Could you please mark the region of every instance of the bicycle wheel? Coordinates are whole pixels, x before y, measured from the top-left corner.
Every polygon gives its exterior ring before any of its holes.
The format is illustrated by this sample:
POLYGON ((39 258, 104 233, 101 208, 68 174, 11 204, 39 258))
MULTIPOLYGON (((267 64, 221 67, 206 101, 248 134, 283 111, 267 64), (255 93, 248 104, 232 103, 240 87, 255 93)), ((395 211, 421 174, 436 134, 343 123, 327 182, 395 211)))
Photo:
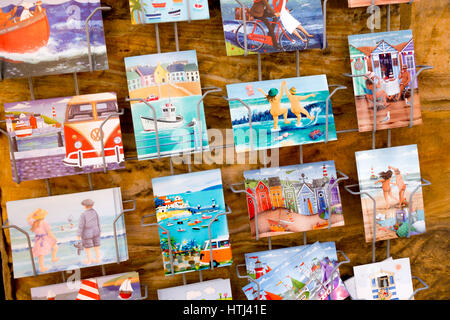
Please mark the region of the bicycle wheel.
MULTIPOLYGON (((250 21, 246 23, 247 39, 247 50, 257 52, 264 46, 265 43, 249 39, 249 34, 255 37, 263 38, 267 35, 264 29, 259 23, 250 21)), ((236 41, 239 46, 243 49, 245 49, 245 42, 244 25, 242 24, 236 29, 236 41)))
POLYGON ((302 38, 306 40, 306 42, 301 41, 298 37, 293 34, 288 34, 284 32, 283 31, 279 37, 279 42, 284 51, 296 51, 308 49, 309 39, 304 33, 299 30, 297 30, 301 36, 302 38))

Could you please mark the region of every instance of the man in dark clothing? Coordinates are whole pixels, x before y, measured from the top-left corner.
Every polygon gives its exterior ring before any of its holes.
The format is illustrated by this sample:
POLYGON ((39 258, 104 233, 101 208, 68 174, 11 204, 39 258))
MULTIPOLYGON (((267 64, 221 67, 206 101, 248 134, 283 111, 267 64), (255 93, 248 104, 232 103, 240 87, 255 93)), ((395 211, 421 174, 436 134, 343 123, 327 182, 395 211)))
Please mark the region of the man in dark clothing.
POLYGON ((279 16, 279 15, 270 5, 267 0, 254 0, 253 5, 250 10, 250 14, 255 18, 261 20, 265 24, 269 31, 269 34, 272 39, 272 45, 277 49, 281 49, 277 41, 276 36, 274 30, 275 28, 275 24, 269 22, 268 18, 272 19, 279 16))

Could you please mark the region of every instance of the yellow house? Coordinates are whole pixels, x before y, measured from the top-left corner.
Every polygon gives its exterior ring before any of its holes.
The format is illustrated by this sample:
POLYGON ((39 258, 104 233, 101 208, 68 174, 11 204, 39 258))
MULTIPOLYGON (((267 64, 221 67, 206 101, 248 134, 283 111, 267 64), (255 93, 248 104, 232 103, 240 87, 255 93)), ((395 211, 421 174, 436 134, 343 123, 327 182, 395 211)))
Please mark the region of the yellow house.
POLYGON ((160 63, 158 63, 157 67, 156 67, 154 75, 156 85, 157 84, 163 84, 168 83, 168 74, 167 70, 160 65, 160 63))

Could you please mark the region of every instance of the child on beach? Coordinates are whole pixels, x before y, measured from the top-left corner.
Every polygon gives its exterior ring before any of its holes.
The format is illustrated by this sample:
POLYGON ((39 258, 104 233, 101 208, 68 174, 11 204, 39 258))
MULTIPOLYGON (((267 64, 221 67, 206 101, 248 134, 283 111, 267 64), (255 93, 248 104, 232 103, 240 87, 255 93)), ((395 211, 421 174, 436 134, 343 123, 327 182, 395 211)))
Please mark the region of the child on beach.
POLYGON ((56 262, 60 259, 56 257, 57 250, 58 252, 57 240, 51 231, 50 225, 44 220, 48 213, 47 211, 39 208, 27 217, 27 221, 31 226, 31 230, 35 235, 35 240, 34 245, 32 249, 33 257, 38 257, 39 271, 41 272, 45 272, 50 269, 44 266, 44 257, 51 253, 51 262, 56 262))
POLYGON ((83 246, 87 255, 87 259, 82 262, 88 265, 92 263, 100 263, 100 236, 101 234, 99 216, 95 209, 93 209, 94 201, 90 199, 87 199, 82 201, 81 205, 85 207, 85 211, 81 213, 79 222, 78 235, 78 240, 81 240, 83 246), (94 248, 95 254, 95 259, 92 261, 91 248, 94 248))
POLYGON ((379 173, 379 177, 383 178, 375 182, 375 184, 382 183, 382 187, 386 205, 385 208, 387 211, 390 207, 389 198, 390 197, 396 201, 396 202, 400 201, 397 199, 392 195, 391 180, 393 172, 391 170, 387 170, 389 171, 379 173))
POLYGON ((308 119, 312 121, 316 118, 315 117, 310 115, 310 113, 302 106, 300 101, 306 100, 307 99, 311 97, 315 97, 316 95, 315 94, 311 94, 306 96, 301 97, 296 95, 296 88, 294 87, 288 90, 286 81, 282 81, 282 92, 285 91, 288 98, 291 104, 291 110, 297 117, 297 127, 301 126, 301 118, 303 113, 308 119))
POLYGON ((260 88, 256 89, 261 92, 266 98, 269 102, 271 106, 270 114, 272 115, 274 122, 274 126, 273 131, 277 131, 279 130, 278 125, 278 116, 283 115, 285 122, 285 124, 289 124, 291 122, 287 119, 288 113, 288 109, 284 108, 281 107, 281 101, 283 94, 283 93, 282 89, 280 94, 277 88, 271 88, 267 94, 260 88))
POLYGON ((399 169, 391 166, 389 166, 388 169, 393 169, 396 177, 396 181, 395 183, 399 191, 399 208, 401 209, 403 205, 407 206, 408 205, 406 201, 405 195, 406 189, 406 185, 404 182, 403 178, 399 169))

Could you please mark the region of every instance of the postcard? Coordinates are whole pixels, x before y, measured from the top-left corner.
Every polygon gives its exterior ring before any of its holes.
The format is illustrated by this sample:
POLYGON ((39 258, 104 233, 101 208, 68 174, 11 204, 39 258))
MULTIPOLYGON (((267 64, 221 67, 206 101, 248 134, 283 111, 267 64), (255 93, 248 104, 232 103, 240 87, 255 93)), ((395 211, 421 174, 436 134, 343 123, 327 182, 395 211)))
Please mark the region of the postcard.
POLYGON ((158 300, 232 300, 232 292, 230 283, 230 279, 216 279, 187 285, 164 289, 160 289, 157 291, 158 295, 158 300))
POLYGON ((32 300, 141 300, 141 290, 139 276, 137 272, 124 273, 87 279, 79 281, 71 281, 54 285, 32 288, 31 289, 32 300))
POLYGON ((320 162, 273 168, 265 168, 244 172, 247 201, 252 236, 256 237, 256 220, 258 224, 258 237, 267 237, 327 228, 331 213, 331 227, 344 226, 344 218, 338 184, 335 184, 337 177, 334 161, 320 162))
POLYGON ((241 0, 243 7, 235 0, 220 0, 227 55, 231 56, 244 55, 246 47, 248 54, 297 51, 323 47, 323 36, 324 32, 322 4, 320 0, 263 0, 259 1, 249 0, 241 0), (244 16, 246 21, 244 24, 244 16))
MULTIPOLYGON (((312 76, 227 85, 228 98, 242 100, 251 110, 251 119, 249 119, 249 110, 241 101, 235 100, 229 102, 236 152, 246 152, 252 150, 260 150, 290 146, 324 142, 326 138, 326 101, 329 96, 329 90, 326 75, 312 76)), ((337 140, 333 111, 329 102, 328 119, 329 141, 337 140)))
POLYGON ((173 272, 170 262, 169 244, 168 239, 170 238, 173 260, 173 270, 175 274, 209 269, 211 264, 215 267, 229 266, 233 263, 226 215, 217 216, 226 212, 221 175, 220 169, 198 172, 152 179, 156 210, 157 220, 160 226, 159 232, 165 275, 169 275, 173 272), (209 236, 209 227, 211 231, 211 240, 209 236))
POLYGON ((413 288, 409 258, 401 258, 403 259, 388 260, 381 262, 358 266, 353 267, 355 281, 356 291, 358 299, 371 300, 407 300, 413 295, 413 288))
POLYGON ((38 275, 112 263, 128 260, 128 254, 125 225, 123 217, 116 222, 117 248, 114 236, 114 221, 123 211, 120 187, 86 192, 7 202, 6 206, 9 224, 23 229, 27 234, 13 228, 10 229, 14 278, 21 278, 33 275, 33 260, 38 275), (31 254, 27 239, 28 234, 31 241, 31 254), (32 261, 29 259, 32 252, 32 261))
MULTIPOLYGON (((115 93, 98 93, 78 96, 29 101, 5 104, 5 111, 6 129, 12 140, 12 150, 14 154, 19 181, 35 180, 72 175, 103 171, 102 142, 100 130, 102 125, 105 161, 108 170, 125 168, 122 138, 119 115, 113 115, 118 112, 117 98, 115 93)), ((14 164, 12 160, 12 172, 13 180, 17 182, 15 175, 14 164)))
POLYGON ((206 20, 210 18, 209 13, 208 0, 129 0, 131 17, 132 24, 145 24, 197 20, 206 20))
MULTIPOLYGON (((372 0, 348 0, 348 6, 349 8, 362 7, 367 7, 372 5, 372 0)), ((412 1, 410 0, 375 0, 375 5, 383 5, 392 4, 405 3, 409 3, 412 1)), ((417 2, 420 0, 415 0, 413 1, 417 2)))
POLYGON ((131 105, 137 152, 139 160, 158 158, 158 140, 161 158, 181 153, 191 153, 209 150, 207 129, 204 111, 203 102, 197 107, 202 97, 202 93, 196 50, 184 51, 131 57, 125 58, 125 61, 130 99, 140 99, 144 101, 133 101, 131 105), (155 110, 156 120, 152 110, 152 106, 155 110))
MULTIPOLYGON (((90 71, 88 51, 88 40, 86 35, 85 22, 94 10, 101 6, 100 0, 41 0, 37 1, 25 0, 21 1, 15 0, 2 0, 0 6, 0 62, 3 78, 17 78, 90 71)), ((93 15, 89 23, 89 39, 91 47, 93 70, 108 70, 108 60, 103 25, 102 14, 100 10, 93 15)))
POLYGON ((353 82, 358 121, 359 131, 364 132, 373 130, 374 112, 374 99, 376 99, 376 124, 377 130, 409 126, 411 114, 411 85, 413 89, 414 99, 413 124, 419 126, 422 122, 420 100, 417 79, 413 81, 416 75, 416 67, 413 37, 410 29, 397 31, 352 35, 348 37, 352 74, 354 75, 353 82))
POLYGON ((361 198, 366 242, 370 242, 373 238, 373 219, 375 214, 376 222, 376 241, 391 239, 408 236, 409 226, 409 218, 411 214, 411 236, 426 232, 424 208, 420 169, 417 145, 409 145, 396 147, 356 152, 356 158, 360 191, 368 194, 376 200, 376 214, 374 210, 374 201, 367 195, 362 193, 361 198), (412 204, 410 213, 410 200, 413 193, 412 204))
MULTIPOLYGON (((342 300, 348 297, 349 295, 339 276, 339 272, 333 275, 332 272, 337 263, 335 243, 331 242, 324 247, 317 242, 302 251, 283 260, 282 263, 272 270, 255 280, 259 284, 260 288, 259 295, 261 300, 329 300, 331 297, 331 281, 333 281, 333 300, 342 300)), ((242 289, 249 300, 256 300, 258 297, 258 291, 255 283, 251 282, 242 289)))

